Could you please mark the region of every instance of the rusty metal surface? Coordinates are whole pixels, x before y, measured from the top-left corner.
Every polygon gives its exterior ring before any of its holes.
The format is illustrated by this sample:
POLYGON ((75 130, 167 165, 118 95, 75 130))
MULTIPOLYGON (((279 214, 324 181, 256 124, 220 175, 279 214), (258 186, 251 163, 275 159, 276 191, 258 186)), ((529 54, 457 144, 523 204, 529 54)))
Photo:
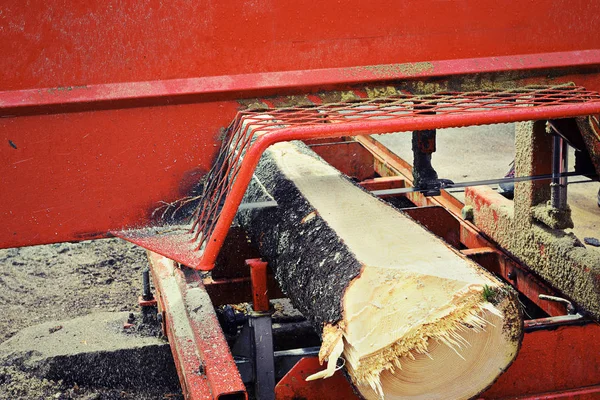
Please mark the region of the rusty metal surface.
POLYGON ((179 269, 175 262, 150 251, 149 256, 152 275, 157 291, 159 310, 163 315, 165 329, 173 355, 185 398, 190 400, 215 399, 226 396, 230 399, 247 399, 247 394, 214 311, 213 306, 198 274, 190 270, 179 269))

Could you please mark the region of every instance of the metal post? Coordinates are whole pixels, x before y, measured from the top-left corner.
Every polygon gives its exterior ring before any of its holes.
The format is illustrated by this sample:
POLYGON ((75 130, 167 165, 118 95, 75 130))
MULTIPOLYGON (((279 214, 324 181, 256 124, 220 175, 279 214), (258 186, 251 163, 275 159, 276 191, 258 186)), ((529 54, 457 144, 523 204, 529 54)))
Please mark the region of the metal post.
POLYGON ((412 135, 413 167, 413 183, 415 187, 426 189, 431 189, 431 193, 425 191, 425 195, 439 195, 439 190, 436 186, 438 183, 438 176, 431 163, 432 157, 432 153, 436 151, 436 130, 424 130, 422 131, 413 131, 412 135))
MULTIPOLYGON (((568 177, 563 175, 560 179, 561 196, 560 201, 560 209, 565 210, 567 207, 567 199, 568 177)), ((562 164, 561 173, 566 173, 568 170, 568 142, 561 138, 562 144, 562 164)))
POLYGON ((248 315, 249 326, 252 332, 251 337, 254 359, 255 383, 255 389, 256 395, 259 400, 275 400, 275 372, 272 328, 271 313, 269 299, 267 291, 267 263, 259 259, 246 260, 246 265, 250 266, 250 271, 253 299, 253 307, 254 311, 248 315))
POLYGON ((551 206, 556 209, 565 210, 567 206, 567 177, 560 175, 565 173, 568 167, 568 144, 560 135, 554 135, 553 140, 552 180, 551 187, 551 206))
POLYGON ((143 285, 142 294, 139 299, 138 302, 141 308, 142 314, 142 319, 143 323, 148 324, 153 324, 157 322, 158 318, 157 302, 151 290, 150 281, 150 272, 149 268, 145 268, 142 275, 143 279, 143 285))
POLYGON ((252 330, 252 343, 254 348, 255 378, 255 394, 259 400, 275 400, 275 373, 271 314, 271 312, 258 312, 254 311, 249 316, 249 324, 252 330))
POLYGON ((149 301, 154 299, 154 297, 151 291, 150 284, 150 279, 149 275, 150 273, 149 268, 145 268, 143 272, 143 288, 142 297, 144 301, 149 301))

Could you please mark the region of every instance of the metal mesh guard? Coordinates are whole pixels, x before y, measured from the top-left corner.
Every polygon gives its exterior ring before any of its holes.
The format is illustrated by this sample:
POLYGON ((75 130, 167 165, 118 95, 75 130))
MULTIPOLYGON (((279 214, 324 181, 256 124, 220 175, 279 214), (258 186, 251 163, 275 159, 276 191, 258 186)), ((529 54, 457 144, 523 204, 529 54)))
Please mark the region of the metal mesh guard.
MULTIPOLYGON (((490 113, 499 111, 510 113, 523 108, 565 108, 564 117, 572 116, 564 106, 593 103, 600 104, 600 94, 571 84, 553 86, 528 86, 500 91, 444 92, 428 95, 400 95, 391 97, 353 100, 345 102, 271 109, 256 109, 240 111, 226 131, 226 135, 215 162, 206 177, 203 192, 198 206, 192 216, 192 226, 190 231, 196 244, 195 251, 204 250, 209 242, 214 241, 215 227, 228 197, 242 167, 244 156, 256 138, 261 135, 283 129, 301 126, 315 126, 325 124, 338 124, 340 136, 352 135, 352 131, 344 130, 344 125, 359 121, 368 122, 372 121, 410 119, 416 123, 420 118, 444 115, 454 115, 458 117, 454 123, 443 127, 464 126, 460 121, 460 116, 474 115, 481 116, 481 121, 470 125, 493 123, 483 117, 490 113)), ((302 134, 293 139, 303 139, 302 134)), ((240 203, 232 204, 237 208, 240 203)))

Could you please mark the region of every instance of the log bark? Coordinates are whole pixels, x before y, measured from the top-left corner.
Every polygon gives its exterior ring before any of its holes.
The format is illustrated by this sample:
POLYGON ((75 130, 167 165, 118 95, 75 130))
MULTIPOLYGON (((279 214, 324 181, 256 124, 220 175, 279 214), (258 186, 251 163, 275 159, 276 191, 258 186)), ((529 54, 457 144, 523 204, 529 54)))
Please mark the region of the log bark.
POLYGON ((517 354, 522 337, 522 320, 515 292, 482 268, 446 244, 409 217, 361 189, 298 141, 272 145, 262 157, 246 196, 247 201, 264 200, 265 192, 279 202, 276 209, 249 210, 238 213, 238 222, 249 231, 250 236, 272 268, 284 292, 322 335, 321 361, 328 360, 328 369, 315 377, 325 377, 332 373, 339 355, 344 359, 348 374, 361 395, 368 399, 456 399, 473 397, 489 386, 510 364, 517 354))

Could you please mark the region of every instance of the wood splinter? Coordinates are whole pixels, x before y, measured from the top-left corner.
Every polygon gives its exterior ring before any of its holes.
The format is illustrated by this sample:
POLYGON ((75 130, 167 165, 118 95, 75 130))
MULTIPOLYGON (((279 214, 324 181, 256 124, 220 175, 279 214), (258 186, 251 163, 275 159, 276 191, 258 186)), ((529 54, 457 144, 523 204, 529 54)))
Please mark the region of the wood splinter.
POLYGON ((279 204, 278 208, 240 211, 238 220, 246 229, 274 270, 276 278, 293 303, 322 333, 321 362, 327 361, 326 368, 308 379, 326 378, 335 372, 338 358, 343 356, 349 377, 363 397, 370 399, 466 399, 477 395, 490 386, 515 358, 522 340, 522 321, 516 293, 485 270, 459 253, 407 216, 361 189, 301 143, 291 142, 273 145, 264 154, 256 170, 256 177, 262 184, 251 184, 246 195, 248 201, 265 198, 265 188, 279 204))

